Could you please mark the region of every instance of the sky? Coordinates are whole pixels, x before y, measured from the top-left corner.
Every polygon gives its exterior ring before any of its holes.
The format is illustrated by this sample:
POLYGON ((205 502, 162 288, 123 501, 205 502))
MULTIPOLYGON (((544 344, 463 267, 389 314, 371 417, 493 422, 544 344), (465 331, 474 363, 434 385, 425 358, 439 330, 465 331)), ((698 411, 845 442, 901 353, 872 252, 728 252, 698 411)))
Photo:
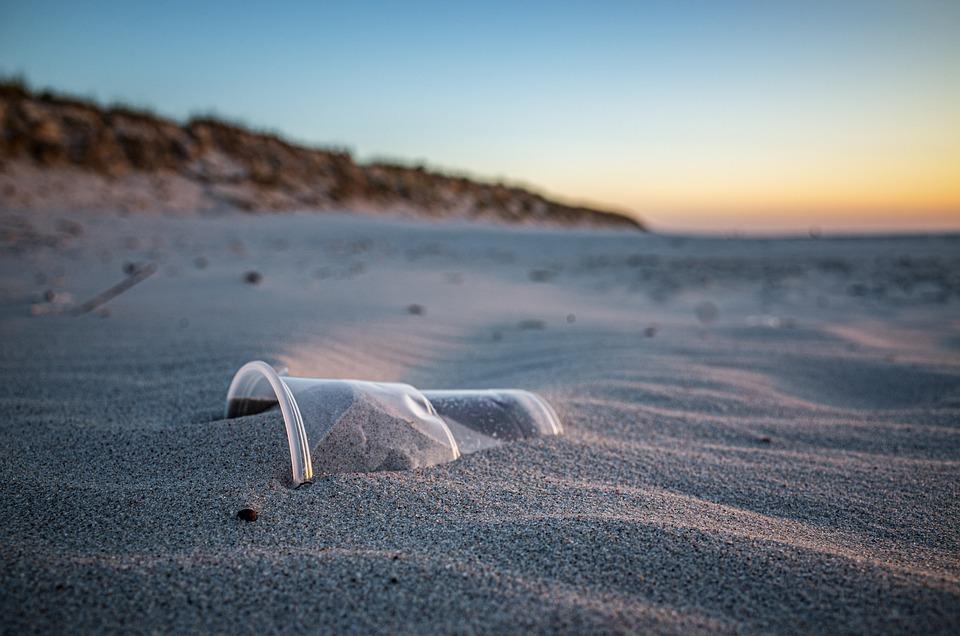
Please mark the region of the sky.
POLYGON ((525 185, 562 199, 628 211, 662 230, 717 232, 902 231, 960 229, 960 2, 954 0, 755 2, 677 0, 661 2, 239 2, 63 2, 0 0, 0 73, 23 74, 32 85, 145 107, 178 119, 210 111, 310 144, 348 147, 358 159, 388 158, 525 185))

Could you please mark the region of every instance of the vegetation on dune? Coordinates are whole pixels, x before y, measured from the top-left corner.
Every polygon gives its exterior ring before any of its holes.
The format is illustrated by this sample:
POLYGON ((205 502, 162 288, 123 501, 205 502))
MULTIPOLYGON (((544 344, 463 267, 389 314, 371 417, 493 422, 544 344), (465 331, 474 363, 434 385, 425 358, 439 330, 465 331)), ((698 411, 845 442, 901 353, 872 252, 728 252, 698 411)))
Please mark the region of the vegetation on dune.
POLYGON ((437 217, 487 218, 513 222, 537 222, 643 228, 640 223, 627 215, 557 202, 522 187, 482 181, 426 169, 422 166, 378 161, 359 165, 346 150, 300 146, 272 132, 260 131, 206 113, 181 124, 145 109, 122 104, 103 107, 93 101, 46 91, 33 91, 20 77, 0 82, 0 160, 24 159, 43 167, 69 166, 117 180, 131 174, 174 174, 230 193, 221 197, 231 207, 253 210, 318 209, 360 207, 386 210, 395 209, 437 217))

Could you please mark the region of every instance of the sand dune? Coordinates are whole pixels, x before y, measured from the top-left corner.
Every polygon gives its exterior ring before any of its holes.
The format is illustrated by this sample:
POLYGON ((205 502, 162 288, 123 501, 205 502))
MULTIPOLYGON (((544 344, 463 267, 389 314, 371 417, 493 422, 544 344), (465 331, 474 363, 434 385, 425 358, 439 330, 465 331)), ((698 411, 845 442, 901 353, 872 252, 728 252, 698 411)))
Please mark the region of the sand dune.
POLYGON ((122 106, 104 107, 87 99, 30 90, 20 82, 0 80, 0 210, 39 211, 143 211, 185 214, 231 210, 259 211, 350 210, 354 212, 454 219, 482 219, 506 223, 592 226, 643 229, 643 223, 622 211, 610 211, 561 202, 520 186, 442 172, 419 165, 379 161, 358 164, 347 150, 304 146, 269 133, 214 117, 198 117, 182 123, 149 112, 122 106))
MULTIPOLYGON (((9 631, 341 629, 358 632, 506 631, 817 632, 956 632, 960 627, 960 325, 960 241, 956 237, 810 240, 695 239, 593 230, 514 229, 300 214, 178 218, 92 215, 31 217, 32 232, 7 232, 0 262, 2 492, 7 515, 0 526, 2 606, 9 631), (287 365, 294 374, 408 382, 422 388, 518 387, 540 392, 556 407, 567 428, 563 437, 508 444, 423 470, 325 476, 308 488, 290 489, 284 436, 271 413, 222 421, 223 400, 231 374, 255 357, 287 365), (157 263, 157 273, 88 315, 56 314, 124 279, 124 263, 157 263), (260 511, 254 524, 235 518, 244 506, 260 511), (243 279, 252 270, 262 275, 257 285, 243 279)), ((7 214, 5 228, 24 227, 24 220, 7 214)))

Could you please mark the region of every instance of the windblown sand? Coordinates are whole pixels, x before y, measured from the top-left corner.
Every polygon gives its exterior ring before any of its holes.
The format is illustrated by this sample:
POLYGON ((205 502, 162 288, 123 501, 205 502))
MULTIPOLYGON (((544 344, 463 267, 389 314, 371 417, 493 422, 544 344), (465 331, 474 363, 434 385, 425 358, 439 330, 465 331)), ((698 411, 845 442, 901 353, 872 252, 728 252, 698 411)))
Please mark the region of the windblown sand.
POLYGON ((661 632, 959 632, 960 628, 960 238, 780 240, 696 239, 594 231, 491 228, 314 215, 192 217, 4 216, 0 268, 0 493, 0 600, 6 632, 350 631, 360 633, 656 631, 661 632), (330 475, 305 488, 291 489, 285 435, 274 413, 222 421, 223 400, 232 374, 242 363, 259 358, 288 365, 294 375, 410 382, 421 389, 515 387, 539 391, 558 409, 566 435, 496 446, 429 469, 330 475), (157 273, 85 316, 57 313, 121 281, 127 264, 157 263, 157 273), (241 507, 259 511, 255 523, 236 518, 241 507))

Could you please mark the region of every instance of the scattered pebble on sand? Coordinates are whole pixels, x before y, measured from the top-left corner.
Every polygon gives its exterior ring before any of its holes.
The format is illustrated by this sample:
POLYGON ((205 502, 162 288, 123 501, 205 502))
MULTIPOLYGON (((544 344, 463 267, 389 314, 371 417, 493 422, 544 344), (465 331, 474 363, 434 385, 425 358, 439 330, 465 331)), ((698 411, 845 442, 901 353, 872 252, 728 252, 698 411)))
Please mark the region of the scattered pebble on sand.
POLYGON ((237 514, 237 518, 244 521, 249 522, 255 522, 258 518, 258 513, 255 509, 249 508, 244 508, 239 510, 237 514))
POLYGON ((647 326, 643 332, 645 337, 652 338, 656 335, 657 331, 657 327, 653 326, 647 326))
POLYGON ((719 310, 716 304, 710 301, 704 301, 697 304, 694 310, 696 316, 699 322, 706 325, 715 322, 719 315, 719 310))
POLYGON ((57 228, 59 231, 72 237, 78 237, 84 234, 84 228, 81 224, 69 219, 60 219, 57 223, 57 228))
POLYGON ((529 279, 534 282, 547 282, 556 277, 556 272, 551 270, 540 269, 529 270, 528 275, 529 279))
POLYGON ((72 294, 68 292, 60 292, 50 289, 46 289, 42 295, 42 301, 55 305, 62 305, 71 304, 74 299, 72 294))
POLYGON ((412 315, 422 315, 425 313, 425 309, 422 305, 416 304, 410 304, 407 308, 408 313, 412 315))
POLYGON ((244 281, 249 284, 254 285, 259 284, 262 280, 262 275, 260 272, 253 270, 244 273, 244 281))

